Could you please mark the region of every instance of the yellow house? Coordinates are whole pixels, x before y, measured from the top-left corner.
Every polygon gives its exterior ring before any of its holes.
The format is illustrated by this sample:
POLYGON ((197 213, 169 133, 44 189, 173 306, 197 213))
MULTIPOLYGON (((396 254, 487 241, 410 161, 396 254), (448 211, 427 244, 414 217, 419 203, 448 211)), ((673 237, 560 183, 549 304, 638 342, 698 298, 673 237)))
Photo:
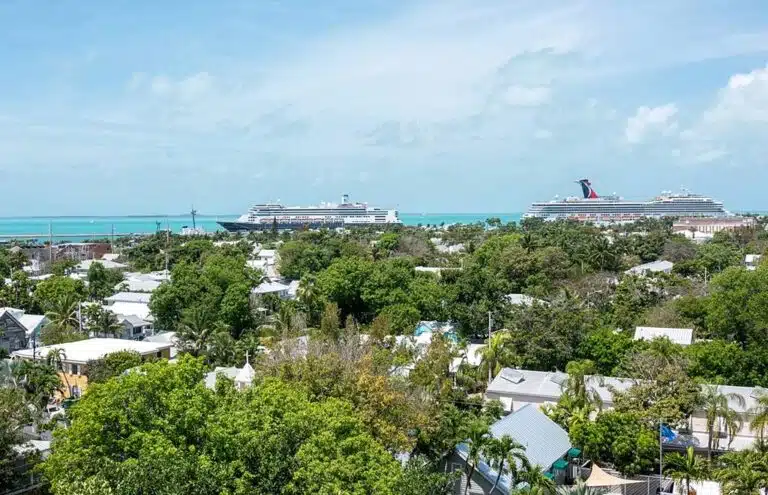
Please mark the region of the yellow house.
POLYGON ((62 370, 59 372, 64 398, 79 397, 88 387, 87 362, 100 359, 109 354, 121 351, 135 351, 145 358, 170 358, 171 344, 110 338, 95 338, 85 340, 63 344, 39 347, 35 349, 25 349, 14 352, 11 356, 17 359, 25 359, 46 360, 50 352, 61 349, 62 370))

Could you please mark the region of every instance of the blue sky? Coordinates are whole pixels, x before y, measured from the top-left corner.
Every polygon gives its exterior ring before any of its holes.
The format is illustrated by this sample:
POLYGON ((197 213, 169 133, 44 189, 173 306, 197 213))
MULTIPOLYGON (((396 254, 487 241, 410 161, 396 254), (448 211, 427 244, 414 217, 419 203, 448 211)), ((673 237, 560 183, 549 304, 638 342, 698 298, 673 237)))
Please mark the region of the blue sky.
POLYGON ((194 206, 206 213, 239 213, 255 202, 271 200, 303 204, 335 199, 345 191, 357 199, 410 212, 512 212, 524 210, 530 202, 579 192, 572 180, 590 176, 597 190, 639 200, 682 185, 725 201, 730 209, 768 210, 764 184, 768 177, 768 13, 764 0, 514 0, 332 0, 188 1, 178 2, 63 0, 47 3, 7 0, 0 3, 0 169, 5 185, 0 215, 177 213, 194 206))

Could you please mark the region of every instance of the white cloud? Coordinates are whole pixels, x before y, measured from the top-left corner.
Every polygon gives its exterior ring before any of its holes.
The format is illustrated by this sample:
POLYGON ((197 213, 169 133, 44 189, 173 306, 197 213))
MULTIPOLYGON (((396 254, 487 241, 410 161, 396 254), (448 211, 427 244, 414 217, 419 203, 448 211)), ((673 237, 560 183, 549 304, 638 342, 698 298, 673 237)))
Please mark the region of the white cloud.
POLYGON ((704 119, 711 123, 727 124, 740 123, 768 123, 768 66, 746 73, 742 73, 731 76, 726 87, 720 91, 716 102, 712 108, 705 113, 704 119))
POLYGON ((718 91, 713 101, 689 127, 680 133, 683 150, 681 155, 685 161, 692 163, 712 163, 721 161, 728 156, 731 163, 749 165, 761 162, 768 150, 764 137, 768 131, 768 67, 763 67, 748 72, 733 74, 728 80, 726 85, 718 91))
POLYGON ((677 123, 673 120, 678 111, 676 104, 670 104, 654 107, 640 106, 634 115, 627 120, 625 131, 625 136, 628 143, 633 144, 639 143, 645 139, 650 133, 661 133, 667 135, 676 129, 677 123))
POLYGON ((547 102, 550 98, 550 88, 546 87, 533 87, 511 86, 504 92, 504 101, 508 104, 514 106, 537 106, 547 102))

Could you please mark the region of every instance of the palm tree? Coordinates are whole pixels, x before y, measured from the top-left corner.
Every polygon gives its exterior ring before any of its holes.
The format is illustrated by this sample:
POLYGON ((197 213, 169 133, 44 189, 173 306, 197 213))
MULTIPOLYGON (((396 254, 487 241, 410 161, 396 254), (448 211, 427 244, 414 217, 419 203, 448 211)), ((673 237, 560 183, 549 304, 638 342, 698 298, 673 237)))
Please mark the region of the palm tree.
POLYGON ((568 376, 567 380, 562 384, 563 394, 571 399, 575 408, 586 408, 590 410, 602 408, 602 399, 597 389, 590 385, 596 373, 596 368, 593 362, 589 360, 584 360, 580 361, 572 361, 567 364, 566 369, 568 376))
POLYGON ((741 430, 744 424, 743 416, 733 409, 728 409, 723 416, 722 419, 728 435, 728 449, 730 450, 732 444, 738 434, 741 430))
POLYGON ((719 429, 719 424, 723 419, 728 417, 732 414, 729 401, 733 401, 741 407, 745 407, 745 400, 741 395, 734 393, 725 394, 721 392, 720 387, 716 385, 706 385, 702 394, 702 403, 706 418, 707 423, 708 441, 708 460, 711 460, 711 450, 719 446, 719 434, 716 438, 714 428, 717 423, 719 429))
POLYGON ((592 488, 587 486, 583 480, 579 480, 576 485, 572 486, 562 486, 557 488, 557 495, 594 495, 598 492, 592 488))
POLYGON ((54 348, 49 351, 46 357, 46 361, 48 365, 53 367, 57 372, 60 372, 62 377, 63 377, 68 391, 70 390, 70 386, 68 381, 67 374, 64 369, 64 361, 66 358, 66 352, 61 348, 54 348))
POLYGON ((722 483, 722 492, 727 495, 760 495, 762 491, 768 484, 768 463, 765 455, 750 451, 743 451, 726 454, 720 458, 722 465, 715 473, 716 479, 722 483))
MULTIPOLYGON (((556 485, 553 479, 550 478, 546 475, 541 467, 537 465, 532 465, 522 471, 520 476, 520 480, 527 483, 531 494, 535 493, 541 495, 554 495, 556 491, 556 485)), ((510 486, 510 493, 512 490, 510 486)))
POLYGON ((480 369, 483 374, 487 371, 488 379, 489 384, 495 375, 500 372, 502 367, 512 364, 514 360, 514 352, 511 347, 512 336, 508 330, 503 330, 493 334, 487 346, 482 349, 481 354, 481 358, 480 369))
POLYGON ((591 265, 602 271, 607 267, 611 267, 615 264, 616 256, 610 241, 606 238, 601 236, 595 238, 589 246, 588 259, 591 265))
POLYGON ((90 331, 97 335, 111 336, 116 337, 122 335, 124 328, 122 324, 118 320, 116 316, 112 311, 98 307, 97 307, 96 311, 92 312, 89 316, 88 326, 90 331))
POLYGON ((760 444, 765 443, 765 433, 768 428, 768 394, 760 394, 756 399, 757 405, 751 408, 748 413, 752 418, 750 425, 751 431, 758 433, 758 440, 760 444))
POLYGON ((466 462, 466 470, 467 478, 464 495, 467 495, 471 483, 472 477, 476 468, 480 461, 481 454, 491 438, 488 425, 481 420, 476 420, 469 424, 467 431, 467 438, 465 442, 468 446, 468 450, 466 462))
POLYGON ((494 484, 489 493, 493 494, 496 489, 508 462, 509 467, 510 477, 516 477, 517 472, 517 460, 524 466, 528 466, 528 461, 525 455, 525 447, 509 436, 506 435, 500 438, 491 438, 485 447, 484 452, 484 456, 489 459, 492 466, 498 472, 494 484))
POLYGON ((60 331, 70 331, 79 328, 80 321, 79 316, 80 302, 72 293, 67 293, 62 295, 52 303, 45 315, 49 321, 48 325, 56 326, 60 331))
POLYGON ((315 284, 315 277, 312 275, 306 275, 301 278, 297 291, 297 298, 299 303, 303 306, 309 317, 310 321, 313 322, 317 312, 317 303, 319 294, 315 284))
POLYGON ((181 321, 178 328, 178 333, 177 337, 182 348, 195 357, 197 357, 206 352, 209 340, 214 333, 222 327, 212 320, 211 313, 201 306, 195 306, 184 311, 181 321))
POLYGON ((665 455, 665 472, 678 482, 683 482, 686 489, 685 495, 691 494, 691 482, 700 480, 704 477, 706 470, 705 464, 699 457, 695 455, 693 447, 688 447, 685 454, 676 453, 672 453, 665 455))

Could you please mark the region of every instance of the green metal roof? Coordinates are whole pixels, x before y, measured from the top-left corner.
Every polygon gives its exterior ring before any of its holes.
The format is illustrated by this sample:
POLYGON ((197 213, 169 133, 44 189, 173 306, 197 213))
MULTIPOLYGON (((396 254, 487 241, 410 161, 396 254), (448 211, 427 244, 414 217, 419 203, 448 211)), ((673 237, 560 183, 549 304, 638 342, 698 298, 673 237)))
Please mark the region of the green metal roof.
POLYGON ((567 456, 571 458, 575 458, 580 456, 581 452, 581 450, 577 448, 573 447, 575 448, 571 448, 567 453, 567 456))
POLYGON ((560 459, 553 464, 552 468, 554 469, 561 470, 565 470, 568 466, 568 462, 564 459, 560 459))

